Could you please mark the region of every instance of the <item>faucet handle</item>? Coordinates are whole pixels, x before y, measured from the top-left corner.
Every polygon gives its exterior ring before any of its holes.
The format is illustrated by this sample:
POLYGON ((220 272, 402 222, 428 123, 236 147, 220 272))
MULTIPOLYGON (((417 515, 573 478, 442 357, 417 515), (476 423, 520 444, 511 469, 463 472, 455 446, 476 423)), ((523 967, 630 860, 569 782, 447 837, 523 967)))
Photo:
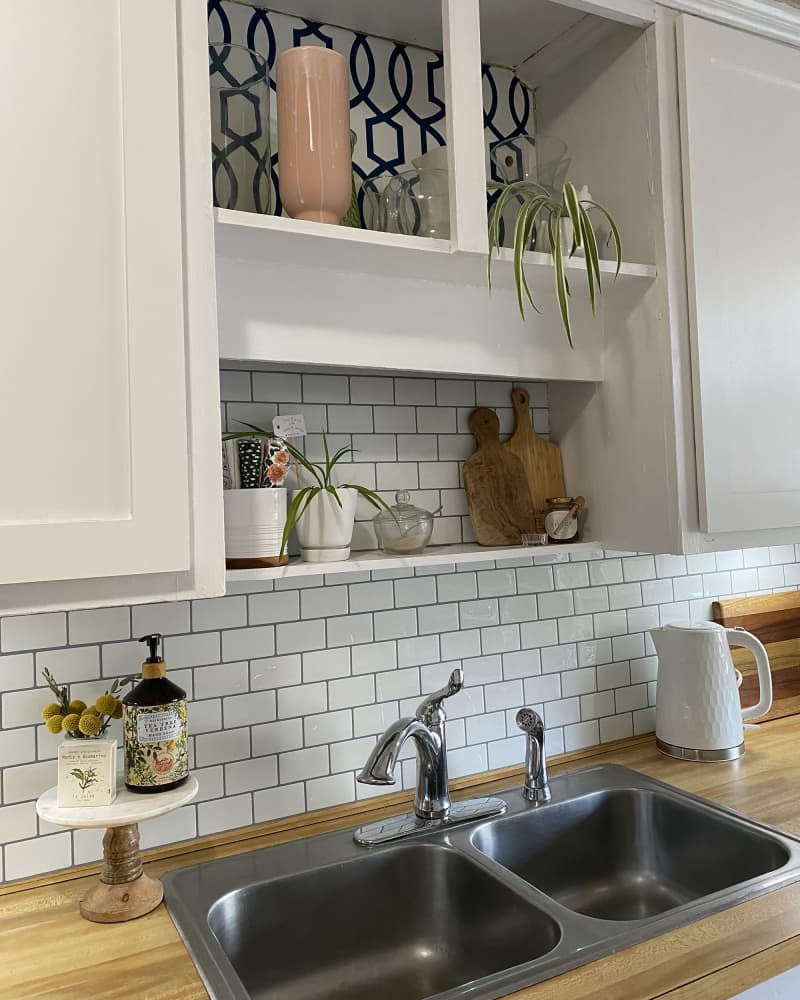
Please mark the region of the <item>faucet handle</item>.
POLYGON ((428 725, 434 722, 441 722, 444 718, 442 703, 445 699, 459 692, 464 687, 464 676, 463 669, 459 667, 453 670, 447 683, 443 688, 427 697, 419 706, 416 713, 416 718, 428 725))

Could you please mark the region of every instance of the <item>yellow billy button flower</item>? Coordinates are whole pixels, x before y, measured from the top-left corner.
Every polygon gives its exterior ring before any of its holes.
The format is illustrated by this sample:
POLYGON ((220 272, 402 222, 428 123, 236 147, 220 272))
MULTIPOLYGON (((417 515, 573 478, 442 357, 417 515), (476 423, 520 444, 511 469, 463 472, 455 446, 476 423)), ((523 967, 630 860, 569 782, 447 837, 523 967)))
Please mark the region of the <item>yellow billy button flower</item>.
POLYGON ((51 717, 58 715, 60 715, 62 710, 60 705, 56 703, 48 703, 42 710, 41 715, 43 720, 46 721, 51 717))
POLYGON ((63 717, 61 714, 52 714, 46 718, 46 727, 49 732, 56 735, 62 731, 63 717))
POLYGON ((104 715, 111 715, 116 707, 117 699, 112 695, 107 693, 98 697, 95 703, 95 707, 99 714, 104 715))
POLYGON ((96 736, 99 732, 101 726, 99 716, 86 712, 80 717, 79 724, 79 730, 86 736, 96 736))
POLYGON ((87 706, 85 702, 79 699, 75 699, 70 701, 68 706, 70 713, 76 713, 79 715, 85 710, 87 706))
POLYGON ((90 715, 99 716, 99 713, 96 707, 93 706, 86 708, 82 711, 82 716, 90 715))
POLYGON ((116 704, 114 710, 111 714, 111 719, 121 719, 123 715, 123 705, 121 700, 116 699, 116 704))
POLYGON ((74 734, 79 730, 80 716, 77 712, 72 712, 63 718, 62 725, 63 731, 70 734, 74 734))

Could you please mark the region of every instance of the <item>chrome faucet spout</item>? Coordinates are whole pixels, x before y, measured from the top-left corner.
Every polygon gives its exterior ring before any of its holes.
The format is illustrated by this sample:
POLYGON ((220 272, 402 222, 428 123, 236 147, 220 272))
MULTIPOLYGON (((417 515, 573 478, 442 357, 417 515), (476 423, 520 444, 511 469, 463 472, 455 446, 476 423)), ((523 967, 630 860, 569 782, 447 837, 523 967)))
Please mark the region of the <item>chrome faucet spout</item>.
POLYGON ((435 759, 438 748, 431 739, 432 735, 425 725, 416 719, 401 719, 388 727, 374 747, 357 779, 360 782, 373 785, 387 785, 395 783, 394 773, 401 750, 407 739, 411 738, 415 739, 422 755, 424 755, 429 766, 435 766, 435 759))

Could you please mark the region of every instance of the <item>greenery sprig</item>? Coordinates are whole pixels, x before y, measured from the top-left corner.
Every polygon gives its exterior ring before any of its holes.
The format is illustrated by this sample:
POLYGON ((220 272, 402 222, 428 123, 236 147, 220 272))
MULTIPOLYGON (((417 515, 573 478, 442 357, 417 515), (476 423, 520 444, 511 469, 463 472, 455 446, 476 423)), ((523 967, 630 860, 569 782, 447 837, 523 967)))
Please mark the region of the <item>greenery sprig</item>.
POLYGON ((602 291, 597 237, 587 211, 593 209, 605 216, 610 228, 609 242, 613 239, 616 258, 616 276, 619 272, 622 260, 620 235, 614 220, 605 208, 592 200, 580 200, 573 184, 565 183, 560 198, 540 184, 523 179, 503 186, 489 216, 489 241, 488 282, 491 289, 492 259, 501 246, 500 223, 506 207, 515 200, 521 201, 514 228, 514 275, 520 314, 524 318, 525 299, 538 312, 524 269, 524 252, 530 245, 538 217, 543 219, 546 225, 554 267, 556 292, 562 324, 570 347, 574 348, 569 310, 570 287, 565 268, 565 257, 572 257, 580 246, 585 252, 587 282, 592 313, 596 315, 597 297, 602 291), (571 219, 573 236, 571 246, 562 245, 561 219, 571 219))

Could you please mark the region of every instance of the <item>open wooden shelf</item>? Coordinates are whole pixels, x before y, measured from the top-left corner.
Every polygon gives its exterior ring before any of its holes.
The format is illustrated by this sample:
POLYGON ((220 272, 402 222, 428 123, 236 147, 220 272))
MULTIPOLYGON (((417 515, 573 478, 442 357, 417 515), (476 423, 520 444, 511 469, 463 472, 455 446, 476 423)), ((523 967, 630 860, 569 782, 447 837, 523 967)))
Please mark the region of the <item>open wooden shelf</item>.
POLYGON ((399 556, 379 551, 354 552, 349 560, 326 563, 308 563, 295 558, 285 567, 236 570, 228 570, 226 574, 227 583, 248 582, 306 576, 337 574, 348 572, 374 571, 427 566, 458 564, 516 558, 551 555, 584 551, 597 551, 603 547, 593 540, 573 543, 530 547, 520 546, 484 547, 471 543, 431 546, 419 555, 399 556))

